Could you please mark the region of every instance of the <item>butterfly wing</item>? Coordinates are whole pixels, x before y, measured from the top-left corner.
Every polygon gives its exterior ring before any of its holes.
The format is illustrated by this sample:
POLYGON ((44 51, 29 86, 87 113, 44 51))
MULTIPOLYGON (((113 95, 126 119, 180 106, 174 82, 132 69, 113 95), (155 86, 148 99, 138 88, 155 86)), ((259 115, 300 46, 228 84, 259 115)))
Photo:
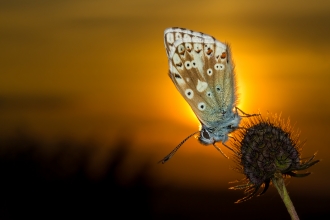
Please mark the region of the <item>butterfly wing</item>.
POLYGON ((178 90, 188 103, 202 124, 208 127, 213 128, 232 117, 233 113, 233 108, 236 103, 236 87, 234 71, 234 67, 230 55, 230 51, 228 45, 222 43, 210 36, 202 33, 180 28, 170 28, 165 30, 164 36, 165 46, 169 64, 169 75, 178 90))

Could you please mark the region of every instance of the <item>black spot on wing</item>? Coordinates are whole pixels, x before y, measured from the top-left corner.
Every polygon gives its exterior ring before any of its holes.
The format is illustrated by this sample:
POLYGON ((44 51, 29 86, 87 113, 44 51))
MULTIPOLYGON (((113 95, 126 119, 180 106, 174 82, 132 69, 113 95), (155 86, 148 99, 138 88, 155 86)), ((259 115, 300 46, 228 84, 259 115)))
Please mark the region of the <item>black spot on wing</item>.
POLYGON ((182 78, 179 74, 175 73, 174 76, 175 78, 182 79, 182 78))

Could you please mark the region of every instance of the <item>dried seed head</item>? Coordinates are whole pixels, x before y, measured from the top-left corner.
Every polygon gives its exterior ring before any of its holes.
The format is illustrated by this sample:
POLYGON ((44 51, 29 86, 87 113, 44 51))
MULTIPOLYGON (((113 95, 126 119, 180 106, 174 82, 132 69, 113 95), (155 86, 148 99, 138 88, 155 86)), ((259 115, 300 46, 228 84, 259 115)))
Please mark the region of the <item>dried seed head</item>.
POLYGON ((260 194, 265 193, 269 186, 269 183, 276 173, 280 173, 285 176, 302 177, 309 175, 311 173, 297 174, 296 171, 297 171, 306 169, 318 162, 320 160, 313 161, 315 155, 304 161, 300 159, 301 149, 301 145, 299 141, 299 134, 292 129, 289 123, 289 120, 285 123, 280 117, 275 115, 264 119, 260 116, 246 119, 248 120, 243 125, 242 129, 237 130, 236 135, 236 141, 232 142, 237 153, 235 157, 237 164, 237 170, 245 175, 245 184, 229 188, 232 189, 245 189, 247 196, 236 202, 241 202, 253 197, 263 184, 264 189, 260 194))

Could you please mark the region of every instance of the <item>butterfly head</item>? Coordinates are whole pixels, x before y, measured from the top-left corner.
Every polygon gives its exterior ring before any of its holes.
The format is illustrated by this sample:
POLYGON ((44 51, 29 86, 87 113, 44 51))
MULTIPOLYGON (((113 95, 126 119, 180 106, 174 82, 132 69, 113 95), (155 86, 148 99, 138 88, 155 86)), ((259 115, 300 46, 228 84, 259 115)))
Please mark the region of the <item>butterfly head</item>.
POLYGON ((213 144, 217 142, 220 142, 225 143, 228 139, 228 134, 237 129, 239 122, 240 124, 241 117, 237 114, 233 114, 233 118, 232 116, 227 122, 222 121, 219 123, 215 123, 213 127, 209 127, 204 124, 201 125, 200 134, 198 138, 198 139, 202 144, 207 145, 213 144))

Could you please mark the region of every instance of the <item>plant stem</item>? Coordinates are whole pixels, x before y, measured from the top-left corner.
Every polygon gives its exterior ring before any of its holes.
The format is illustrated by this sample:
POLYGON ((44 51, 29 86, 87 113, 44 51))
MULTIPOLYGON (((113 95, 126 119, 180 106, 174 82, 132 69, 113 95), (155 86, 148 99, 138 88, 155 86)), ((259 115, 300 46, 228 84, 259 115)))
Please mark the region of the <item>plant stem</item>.
POLYGON ((286 189, 284 182, 283 177, 281 173, 275 173, 274 177, 272 178, 272 182, 278 191, 288 211, 290 215, 292 220, 299 220, 299 218, 297 214, 293 204, 286 189))

